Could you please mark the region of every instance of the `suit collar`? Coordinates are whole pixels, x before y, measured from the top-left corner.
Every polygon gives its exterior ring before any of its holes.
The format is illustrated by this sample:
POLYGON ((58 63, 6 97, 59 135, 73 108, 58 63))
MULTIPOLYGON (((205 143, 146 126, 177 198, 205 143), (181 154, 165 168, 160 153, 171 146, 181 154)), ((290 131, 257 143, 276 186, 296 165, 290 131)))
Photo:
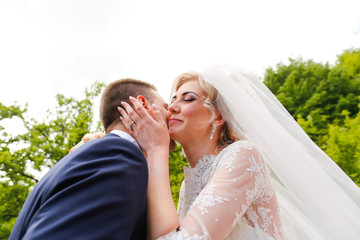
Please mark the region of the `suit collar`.
POLYGON ((140 147, 137 142, 132 136, 125 132, 120 130, 113 130, 109 133, 112 133, 117 135, 122 138, 127 140, 133 143, 140 148, 140 147))

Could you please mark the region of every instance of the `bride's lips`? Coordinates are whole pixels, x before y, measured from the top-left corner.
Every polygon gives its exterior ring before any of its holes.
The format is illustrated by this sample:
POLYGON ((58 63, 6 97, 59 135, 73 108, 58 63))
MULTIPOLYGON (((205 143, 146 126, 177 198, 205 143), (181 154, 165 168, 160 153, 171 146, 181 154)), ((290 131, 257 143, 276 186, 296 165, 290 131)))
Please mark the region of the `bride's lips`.
POLYGON ((175 118, 172 118, 169 120, 169 124, 173 123, 182 122, 180 119, 175 118))

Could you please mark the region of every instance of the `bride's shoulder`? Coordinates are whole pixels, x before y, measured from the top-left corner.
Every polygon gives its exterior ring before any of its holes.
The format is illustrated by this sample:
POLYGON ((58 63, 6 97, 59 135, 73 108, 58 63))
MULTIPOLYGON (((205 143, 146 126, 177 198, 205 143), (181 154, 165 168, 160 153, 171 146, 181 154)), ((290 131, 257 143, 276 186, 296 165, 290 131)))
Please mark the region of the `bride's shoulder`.
POLYGON ((238 140, 240 141, 236 141, 225 148, 219 153, 218 158, 221 162, 223 160, 221 159, 234 158, 238 158, 241 156, 249 155, 247 156, 253 155, 257 153, 257 150, 255 146, 252 142, 244 140, 238 140))
POLYGON ((251 142, 246 140, 238 140, 240 141, 236 141, 228 146, 221 151, 225 153, 228 152, 237 152, 241 150, 242 149, 244 149, 248 151, 253 151, 255 149, 255 145, 251 142))
POLYGON ((220 168, 225 167, 230 173, 231 171, 239 166, 247 167, 256 161, 257 161, 259 155, 258 154, 255 146, 252 142, 243 140, 241 141, 237 141, 231 144, 221 151, 222 152, 218 155, 217 162, 217 168, 220 168))

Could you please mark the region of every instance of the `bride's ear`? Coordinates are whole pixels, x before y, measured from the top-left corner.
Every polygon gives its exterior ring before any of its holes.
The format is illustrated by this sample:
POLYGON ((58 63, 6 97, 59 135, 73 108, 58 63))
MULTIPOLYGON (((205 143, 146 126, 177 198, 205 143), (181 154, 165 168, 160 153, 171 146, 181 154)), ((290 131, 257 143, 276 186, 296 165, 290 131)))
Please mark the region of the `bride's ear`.
POLYGON ((224 117, 220 116, 222 115, 218 113, 216 118, 214 122, 218 128, 219 127, 222 126, 226 121, 224 117))
POLYGON ((144 96, 140 95, 136 97, 138 98, 137 99, 140 104, 147 110, 149 110, 150 103, 148 102, 144 96))

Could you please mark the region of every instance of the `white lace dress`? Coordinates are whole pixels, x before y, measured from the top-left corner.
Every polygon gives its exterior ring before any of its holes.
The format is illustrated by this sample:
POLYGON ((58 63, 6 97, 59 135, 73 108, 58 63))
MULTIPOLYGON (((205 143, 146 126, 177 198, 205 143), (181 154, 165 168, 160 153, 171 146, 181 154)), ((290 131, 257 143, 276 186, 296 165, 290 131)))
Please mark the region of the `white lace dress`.
POLYGON ((202 157, 194 168, 184 168, 185 175, 185 179, 181 187, 178 208, 178 212, 181 224, 179 229, 159 238, 163 240, 168 239, 213 239, 217 240, 222 239, 241 239, 246 240, 263 239, 267 240, 282 239, 280 216, 274 188, 273 188, 269 171, 264 161, 259 153, 253 145, 247 141, 237 141, 226 148, 216 156, 212 155, 202 157))

